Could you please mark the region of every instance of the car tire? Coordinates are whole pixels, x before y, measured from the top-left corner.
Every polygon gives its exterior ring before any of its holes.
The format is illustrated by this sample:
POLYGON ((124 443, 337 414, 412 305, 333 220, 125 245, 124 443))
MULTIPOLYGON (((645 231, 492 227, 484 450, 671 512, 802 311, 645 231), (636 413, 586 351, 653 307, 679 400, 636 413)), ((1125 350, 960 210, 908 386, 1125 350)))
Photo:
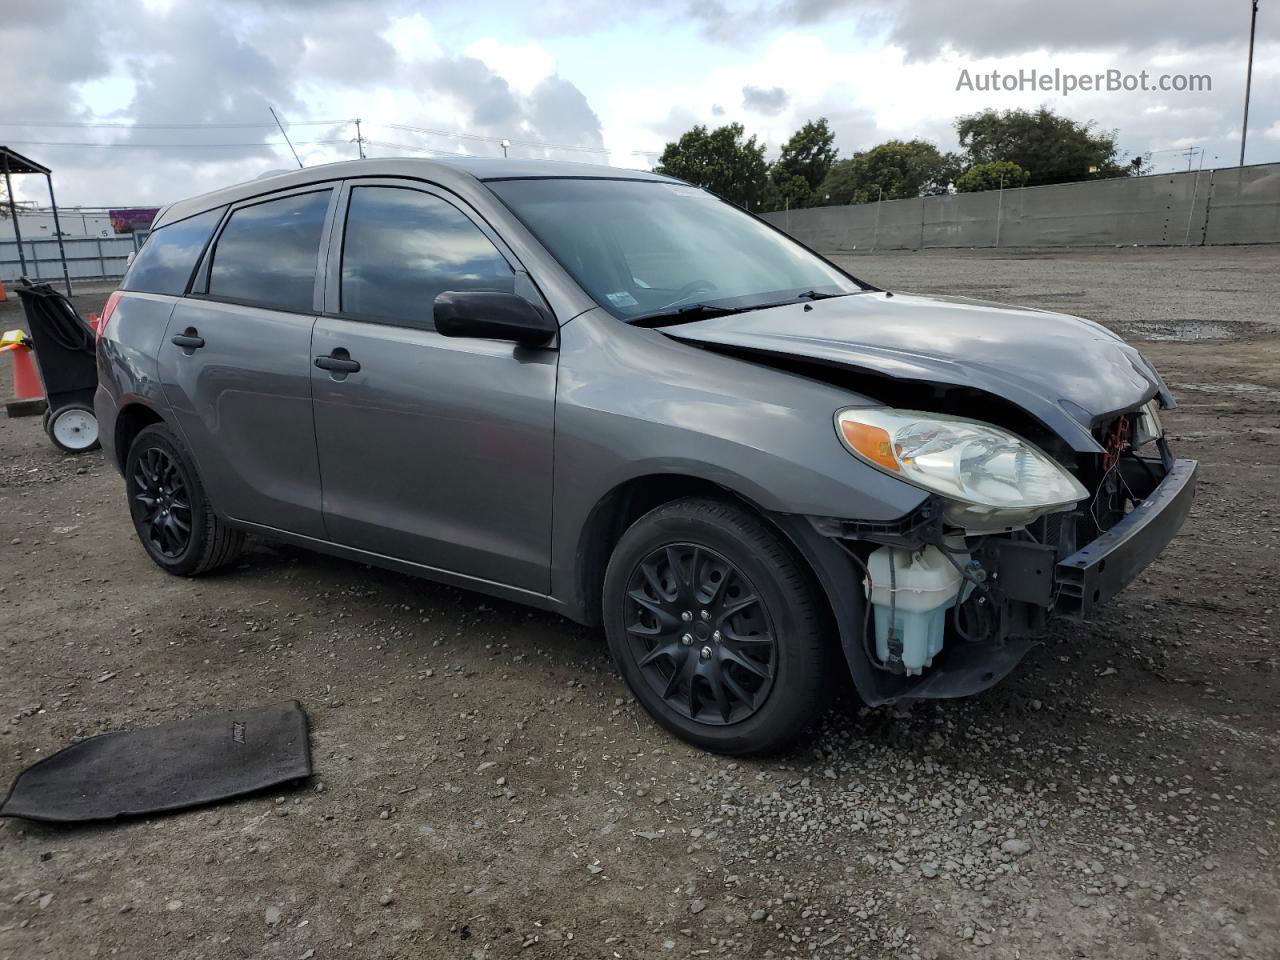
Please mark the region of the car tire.
POLYGON ((771 752, 786 746, 822 715, 831 693, 837 653, 826 606, 810 570, 791 544, 772 526, 744 506, 726 499, 685 498, 660 506, 637 520, 620 538, 609 561, 604 579, 603 614, 610 650, 628 686, 645 709, 664 727, 689 743, 714 752, 737 755, 771 752))
POLYGON ((85 404, 71 403, 58 408, 47 410, 44 416, 44 426, 46 433, 55 446, 64 452, 74 454, 88 452, 99 448, 98 423, 93 408, 85 404))
POLYGON ((130 446, 126 460, 125 479, 130 512, 138 538, 153 561, 163 570, 177 576, 198 576, 228 564, 238 556, 244 547, 245 535, 227 524, 212 509, 190 455, 170 427, 154 423, 140 431, 130 446))

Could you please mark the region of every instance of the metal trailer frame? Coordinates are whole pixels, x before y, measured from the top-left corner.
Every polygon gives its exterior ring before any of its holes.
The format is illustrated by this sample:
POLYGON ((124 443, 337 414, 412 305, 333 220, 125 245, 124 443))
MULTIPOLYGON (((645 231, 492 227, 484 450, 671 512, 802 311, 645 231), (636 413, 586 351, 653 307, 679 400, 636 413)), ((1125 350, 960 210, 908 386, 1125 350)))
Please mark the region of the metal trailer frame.
POLYGON ((3 171, 8 200, 8 207, 13 223, 22 275, 26 273, 26 263, 20 226, 16 208, 11 178, 11 174, 39 174, 45 177, 47 185, 62 265, 63 277, 68 297, 73 293, 66 259, 66 255, 53 186, 51 169, 44 166, 20 154, 8 147, 0 145, 0 167, 3 171))

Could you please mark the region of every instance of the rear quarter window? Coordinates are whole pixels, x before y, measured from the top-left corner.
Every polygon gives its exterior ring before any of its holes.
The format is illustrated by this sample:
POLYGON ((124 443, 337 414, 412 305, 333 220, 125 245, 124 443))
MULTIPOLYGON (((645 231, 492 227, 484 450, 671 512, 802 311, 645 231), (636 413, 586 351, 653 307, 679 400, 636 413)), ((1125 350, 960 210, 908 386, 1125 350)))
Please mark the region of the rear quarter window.
POLYGON ((183 295, 198 260, 226 208, 221 207, 166 225, 152 232, 128 271, 120 288, 127 291, 165 294, 179 296, 183 295))

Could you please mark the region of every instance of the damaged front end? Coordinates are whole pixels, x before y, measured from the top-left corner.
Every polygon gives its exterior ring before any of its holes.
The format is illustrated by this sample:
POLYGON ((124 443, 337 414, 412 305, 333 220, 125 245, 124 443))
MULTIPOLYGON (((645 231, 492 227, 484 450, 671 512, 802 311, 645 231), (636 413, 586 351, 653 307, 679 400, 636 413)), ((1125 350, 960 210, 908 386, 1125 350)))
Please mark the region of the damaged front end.
POLYGON ((1140 352, 1097 323, 1061 314, 960 299, 870 292, 681 324, 664 331, 676 340, 847 390, 850 406, 835 412, 835 433, 845 448, 868 466, 916 487, 925 497, 911 513, 889 523, 808 516, 803 533, 793 531, 827 592, 858 693, 870 705, 904 699, 974 694, 996 683, 1037 643, 1051 616, 1087 617, 1155 558, 1181 527, 1194 497, 1196 463, 1171 457, 1157 412, 1174 404, 1165 383, 1140 352), (975 470, 972 458, 988 458, 975 470))
MULTIPOLYGON (((852 557, 861 573, 862 616, 860 649, 846 649, 861 696, 871 705, 907 699, 965 696, 986 689, 1005 676, 1040 639, 1051 616, 1087 619, 1099 605, 1119 591, 1162 551, 1184 522, 1194 497, 1197 463, 1172 458, 1153 400, 1137 409, 1103 418, 1091 431, 1101 453, 1084 453, 1059 445, 1050 456, 1023 440, 1024 448, 994 449, 1005 475, 1025 476, 1033 490, 1019 508, 1016 490, 986 489, 980 505, 960 499, 966 490, 935 492, 945 484, 920 482, 934 493, 910 514, 888 524, 810 517, 810 525, 852 557), (1006 459, 1028 450, 1039 456, 1020 472, 1006 459), (1043 464, 1052 463, 1063 476, 1053 477, 1043 464)), ((887 439, 863 432, 845 441, 860 457, 887 471, 907 465, 914 448, 891 429, 887 439)), ((957 454, 934 441, 928 431, 957 418, 921 413, 925 434, 914 447, 917 462, 957 454)), ((892 423, 859 410, 857 423, 892 423)), ((991 433, 1021 439, 992 426, 991 433)))

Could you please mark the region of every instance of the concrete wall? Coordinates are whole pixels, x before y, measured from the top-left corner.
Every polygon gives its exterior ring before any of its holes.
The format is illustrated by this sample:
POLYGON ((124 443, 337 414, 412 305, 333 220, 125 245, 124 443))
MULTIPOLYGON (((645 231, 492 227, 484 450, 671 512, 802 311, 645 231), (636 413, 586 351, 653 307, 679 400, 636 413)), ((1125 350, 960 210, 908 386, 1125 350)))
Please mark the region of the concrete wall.
POLYGON ((764 214, 765 218, 821 252, 959 247, 1039 247, 1105 245, 1175 245, 1280 243, 1280 164, 1273 164, 901 200, 851 206, 825 207, 764 214))

